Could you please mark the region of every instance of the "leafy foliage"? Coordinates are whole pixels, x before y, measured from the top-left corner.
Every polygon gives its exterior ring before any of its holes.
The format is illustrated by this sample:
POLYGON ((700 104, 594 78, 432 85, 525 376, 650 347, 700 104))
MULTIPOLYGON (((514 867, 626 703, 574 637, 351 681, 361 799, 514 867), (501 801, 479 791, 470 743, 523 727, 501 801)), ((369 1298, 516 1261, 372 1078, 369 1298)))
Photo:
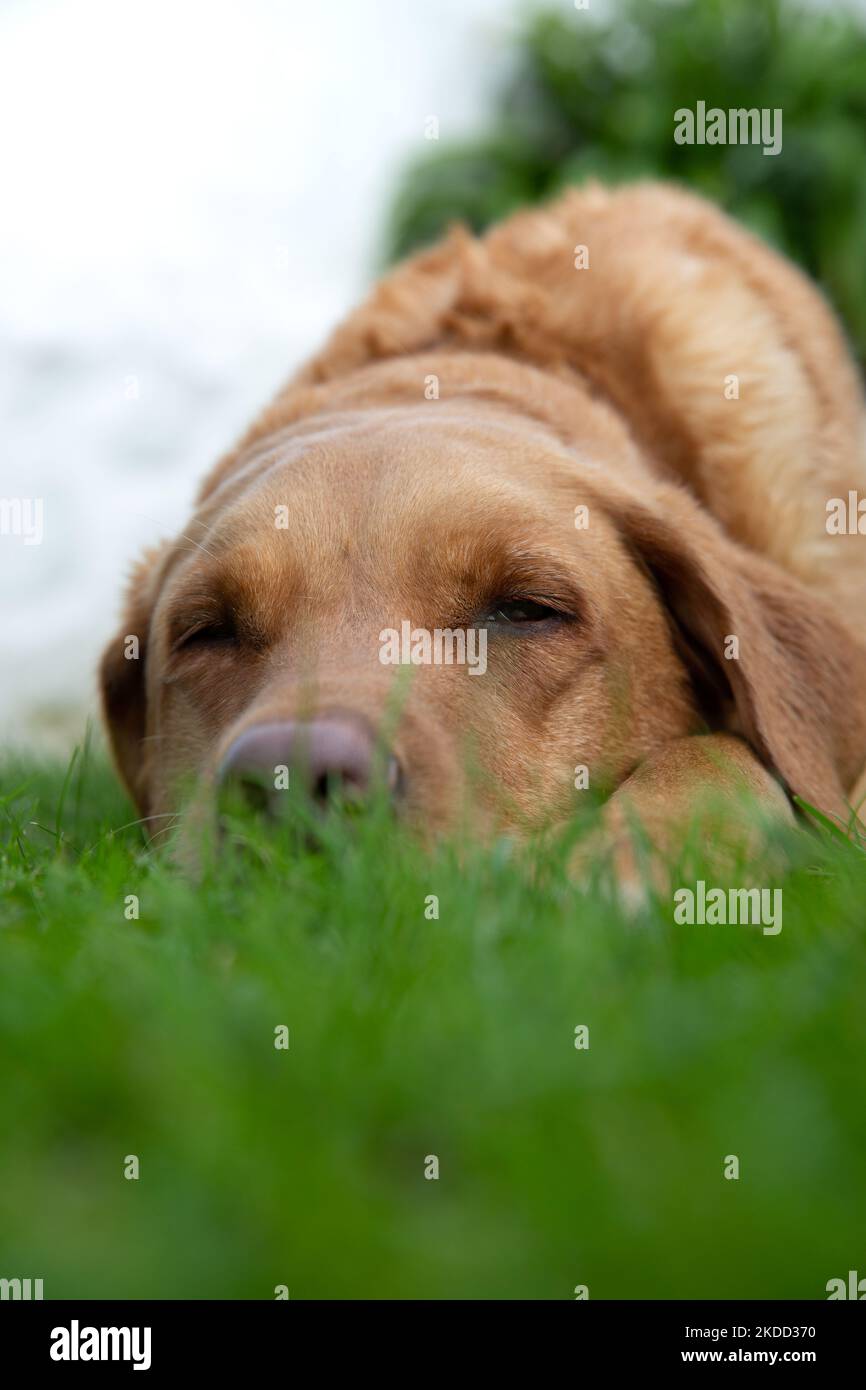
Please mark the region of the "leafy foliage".
POLYGON ((408 170, 393 206, 388 237, 390 259, 436 239, 452 221, 462 220, 478 231, 522 204, 549 197, 561 187, 593 176, 611 183, 646 176, 674 179, 709 197, 797 261, 824 286, 853 336, 861 361, 866 354, 866 17, 844 5, 806 9, 788 0, 618 0, 607 18, 566 6, 532 11, 525 20, 509 73, 496 100, 486 133, 471 141, 435 146, 408 170), (694 110, 700 99, 710 107, 782 109, 784 146, 778 156, 764 155, 759 145, 679 145, 674 142, 674 112, 683 106, 694 110))

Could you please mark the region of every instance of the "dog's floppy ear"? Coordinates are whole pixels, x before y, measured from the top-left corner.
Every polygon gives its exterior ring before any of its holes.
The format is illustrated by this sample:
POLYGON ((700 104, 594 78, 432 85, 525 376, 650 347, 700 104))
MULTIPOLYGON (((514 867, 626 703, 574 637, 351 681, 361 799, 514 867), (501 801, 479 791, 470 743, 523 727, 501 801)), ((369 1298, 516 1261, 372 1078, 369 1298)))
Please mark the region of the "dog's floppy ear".
POLYGON ((163 546, 147 551, 134 569, 128 588, 122 628, 104 649, 99 672, 103 715, 114 760, 126 788, 142 816, 149 812, 148 762, 146 736, 146 663, 152 613, 161 577, 161 565, 157 562, 169 547, 163 546))
POLYGON ((848 818, 847 792, 853 787, 866 754, 866 649, 835 615, 830 605, 777 567, 737 545, 681 491, 660 488, 652 509, 638 501, 622 501, 616 519, 632 550, 649 573, 669 613, 675 633, 700 686, 716 695, 715 719, 745 738, 765 765, 777 772, 789 791, 829 814, 848 818))

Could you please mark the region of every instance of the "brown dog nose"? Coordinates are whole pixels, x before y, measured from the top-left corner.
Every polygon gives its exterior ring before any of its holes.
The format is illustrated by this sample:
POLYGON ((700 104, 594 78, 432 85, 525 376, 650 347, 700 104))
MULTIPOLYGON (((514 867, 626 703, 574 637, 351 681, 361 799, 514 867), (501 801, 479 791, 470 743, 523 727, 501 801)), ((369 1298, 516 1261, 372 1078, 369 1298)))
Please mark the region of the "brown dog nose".
MULTIPOLYGON (((230 747, 220 768, 220 781, 239 789, 246 802, 255 809, 277 814, 282 808, 287 791, 301 784, 320 808, 328 807, 336 796, 346 801, 363 801, 371 791, 378 765, 383 765, 373 733, 364 723, 347 716, 334 715, 315 718, 310 721, 291 721, 260 724, 247 729, 230 747)), ((393 795, 399 790, 402 777, 396 758, 386 756, 383 760, 388 791, 393 795)))

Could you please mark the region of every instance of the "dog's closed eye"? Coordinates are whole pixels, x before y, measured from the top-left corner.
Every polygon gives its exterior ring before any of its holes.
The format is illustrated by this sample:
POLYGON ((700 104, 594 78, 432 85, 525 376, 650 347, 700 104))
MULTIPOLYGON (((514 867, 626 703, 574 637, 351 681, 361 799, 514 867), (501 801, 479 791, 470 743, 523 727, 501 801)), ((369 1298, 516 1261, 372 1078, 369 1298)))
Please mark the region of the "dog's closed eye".
POLYGON ((222 605, 208 603, 204 608, 181 608, 170 620, 169 627, 171 656, 192 649, 231 645, 239 640, 238 624, 231 609, 222 605))
POLYGON ((548 603, 530 598, 517 597, 497 599, 491 604, 481 622, 489 626, 508 627, 533 627, 568 621, 571 615, 548 603))
POLYGON ((219 622, 214 623, 208 622, 192 627, 173 642, 171 649, 172 653, 176 653, 182 650, 187 650, 192 647, 209 646, 216 644, 234 643, 237 639, 237 633, 232 623, 219 622))

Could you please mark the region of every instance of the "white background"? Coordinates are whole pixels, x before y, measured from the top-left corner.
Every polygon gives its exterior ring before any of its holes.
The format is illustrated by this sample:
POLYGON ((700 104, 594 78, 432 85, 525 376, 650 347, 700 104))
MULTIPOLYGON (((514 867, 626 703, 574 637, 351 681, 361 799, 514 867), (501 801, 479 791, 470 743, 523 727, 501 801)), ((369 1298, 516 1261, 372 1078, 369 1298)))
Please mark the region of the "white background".
POLYGON ((95 707, 94 670, 101 646, 115 628, 124 573, 143 545, 181 529, 198 481, 297 362, 309 353, 366 288, 380 252, 384 218, 401 162, 424 148, 425 119, 437 115, 443 139, 477 128, 507 40, 514 4, 488 0, 84 0, 0 0, 0 497, 43 497, 46 533, 39 547, 0 535, 0 738, 58 748, 80 734, 86 713, 95 707))

